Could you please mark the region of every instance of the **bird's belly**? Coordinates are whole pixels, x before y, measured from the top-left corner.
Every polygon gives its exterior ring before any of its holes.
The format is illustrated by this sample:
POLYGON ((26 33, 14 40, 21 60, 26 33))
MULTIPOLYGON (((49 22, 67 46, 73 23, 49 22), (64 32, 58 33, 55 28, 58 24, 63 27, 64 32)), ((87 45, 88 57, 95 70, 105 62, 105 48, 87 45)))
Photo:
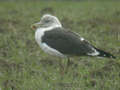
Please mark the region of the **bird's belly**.
POLYGON ((67 57, 55 49, 50 47, 45 43, 41 43, 40 46, 41 48, 44 52, 49 54, 52 55, 63 58, 67 57))

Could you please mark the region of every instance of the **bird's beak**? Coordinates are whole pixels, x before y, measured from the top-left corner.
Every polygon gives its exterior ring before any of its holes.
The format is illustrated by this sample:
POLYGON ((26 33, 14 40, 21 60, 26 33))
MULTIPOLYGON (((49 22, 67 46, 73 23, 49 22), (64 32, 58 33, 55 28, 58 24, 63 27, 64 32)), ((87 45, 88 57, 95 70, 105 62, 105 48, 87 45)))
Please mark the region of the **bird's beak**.
POLYGON ((31 27, 34 31, 35 30, 40 26, 41 26, 41 22, 37 22, 39 23, 32 24, 31 27))

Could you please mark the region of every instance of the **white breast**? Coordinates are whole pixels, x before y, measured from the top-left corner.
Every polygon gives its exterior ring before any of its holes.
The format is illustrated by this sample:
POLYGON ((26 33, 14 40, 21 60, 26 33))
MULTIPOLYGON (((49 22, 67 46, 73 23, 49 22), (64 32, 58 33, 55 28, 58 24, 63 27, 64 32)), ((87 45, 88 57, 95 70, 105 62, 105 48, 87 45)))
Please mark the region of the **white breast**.
POLYGON ((44 31, 48 31, 47 30, 46 28, 40 28, 36 30, 35 35, 35 39, 36 41, 39 45, 43 51, 51 55, 57 56, 63 58, 67 57, 55 49, 52 48, 44 42, 45 43, 41 42, 43 41, 41 40, 43 35, 44 35, 44 31))

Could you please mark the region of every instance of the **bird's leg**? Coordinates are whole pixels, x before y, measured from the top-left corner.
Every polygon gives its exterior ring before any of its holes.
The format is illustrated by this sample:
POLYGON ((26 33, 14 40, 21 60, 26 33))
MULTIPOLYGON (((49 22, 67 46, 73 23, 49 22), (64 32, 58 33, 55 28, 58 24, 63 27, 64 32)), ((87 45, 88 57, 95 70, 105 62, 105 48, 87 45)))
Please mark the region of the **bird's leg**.
POLYGON ((66 65, 64 61, 64 64, 60 58, 59 62, 60 70, 59 68, 61 75, 64 75, 64 73, 67 73, 70 66, 72 64, 69 57, 67 59, 66 65))
POLYGON ((68 70, 70 65, 71 65, 71 62, 69 56, 67 59, 67 64, 65 72, 67 73, 68 70))
POLYGON ((69 67, 71 63, 70 60, 69 56, 67 59, 68 59, 67 63, 67 67, 69 67))
POLYGON ((63 60, 59 59, 59 66, 60 66, 59 70, 62 76, 63 74, 64 76, 64 67, 62 63, 62 61, 63 60))

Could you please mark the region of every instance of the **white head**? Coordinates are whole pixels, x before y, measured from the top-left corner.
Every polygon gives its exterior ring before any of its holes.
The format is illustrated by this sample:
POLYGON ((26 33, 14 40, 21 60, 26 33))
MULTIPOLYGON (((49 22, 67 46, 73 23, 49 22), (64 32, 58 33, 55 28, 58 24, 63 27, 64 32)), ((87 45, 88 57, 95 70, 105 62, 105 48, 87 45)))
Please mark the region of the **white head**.
POLYGON ((33 29, 42 28, 55 27, 62 27, 61 23, 60 22, 57 17, 53 16, 49 14, 44 14, 46 15, 43 15, 40 21, 40 22, 33 24, 32 27, 33 29))

